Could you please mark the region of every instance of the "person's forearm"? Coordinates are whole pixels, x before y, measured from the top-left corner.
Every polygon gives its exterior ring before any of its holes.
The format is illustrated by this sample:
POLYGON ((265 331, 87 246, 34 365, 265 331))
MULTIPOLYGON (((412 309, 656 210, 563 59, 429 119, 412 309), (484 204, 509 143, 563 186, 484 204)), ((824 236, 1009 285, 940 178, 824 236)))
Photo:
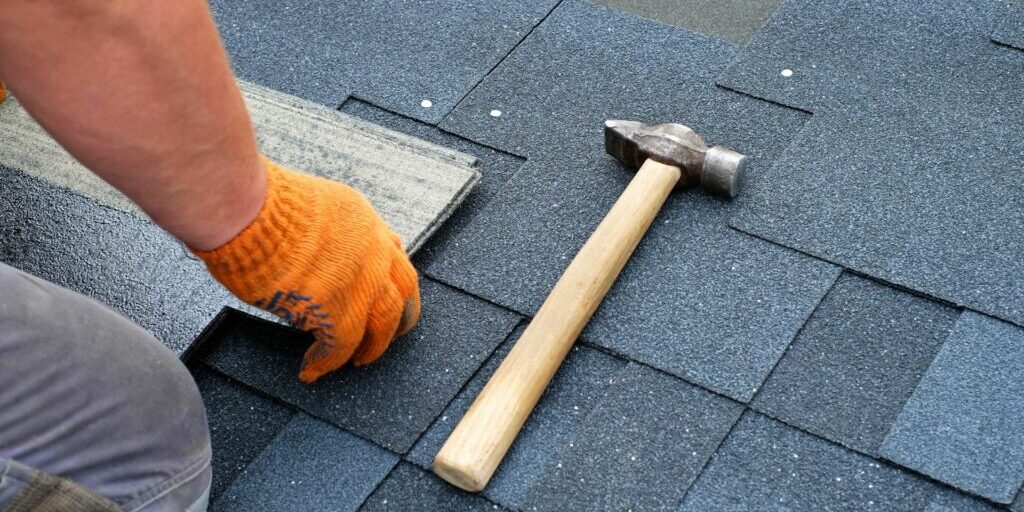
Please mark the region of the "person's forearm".
POLYGON ((205 1, 201 0, 140 0, 127 2, 104 0, 5 0, 0 7, 0 75, 20 101, 45 129, 83 164, 131 198, 160 225, 195 249, 206 250, 218 247, 240 232, 258 213, 265 195, 266 180, 251 124, 205 1))

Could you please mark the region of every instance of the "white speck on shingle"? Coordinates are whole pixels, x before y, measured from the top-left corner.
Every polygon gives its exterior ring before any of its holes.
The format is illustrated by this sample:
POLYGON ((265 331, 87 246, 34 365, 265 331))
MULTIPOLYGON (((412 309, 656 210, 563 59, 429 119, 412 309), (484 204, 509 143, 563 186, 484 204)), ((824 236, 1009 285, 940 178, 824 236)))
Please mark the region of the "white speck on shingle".
POLYGON ((489 112, 490 116, 496 118, 501 117, 502 113, 502 111, 497 109, 494 109, 489 112))
POLYGON ((420 106, 423 108, 430 108, 434 105, 432 101, 428 99, 425 99, 421 101, 420 106))
POLYGON ((791 69, 787 68, 781 71, 781 76, 786 77, 790 77, 793 75, 793 71, 791 69))

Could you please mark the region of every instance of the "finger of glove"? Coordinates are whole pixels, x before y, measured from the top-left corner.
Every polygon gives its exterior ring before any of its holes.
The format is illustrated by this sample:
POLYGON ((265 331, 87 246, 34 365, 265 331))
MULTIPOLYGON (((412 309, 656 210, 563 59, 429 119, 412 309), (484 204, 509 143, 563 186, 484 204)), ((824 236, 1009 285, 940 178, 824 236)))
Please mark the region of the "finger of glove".
POLYGON ((413 328, 419 319, 421 306, 419 284, 417 272, 405 254, 398 239, 394 237, 399 250, 401 254, 394 260, 391 270, 391 278, 404 302, 403 315, 395 336, 401 336, 413 328))
MULTIPOLYGON (((346 308, 340 311, 328 312, 329 316, 325 320, 329 326, 313 330, 314 342, 307 350, 304 356, 302 368, 298 378, 305 383, 312 383, 324 375, 339 368, 349 361, 356 350, 366 331, 370 302, 366 299, 345 301, 346 308)), ((356 295, 348 295, 354 299, 356 295)))
POLYGON ((404 303, 396 288, 392 283, 382 287, 381 293, 374 305, 370 310, 366 329, 363 338, 352 359, 353 363, 358 366, 366 365, 378 359, 387 349, 394 338, 402 317, 404 303))

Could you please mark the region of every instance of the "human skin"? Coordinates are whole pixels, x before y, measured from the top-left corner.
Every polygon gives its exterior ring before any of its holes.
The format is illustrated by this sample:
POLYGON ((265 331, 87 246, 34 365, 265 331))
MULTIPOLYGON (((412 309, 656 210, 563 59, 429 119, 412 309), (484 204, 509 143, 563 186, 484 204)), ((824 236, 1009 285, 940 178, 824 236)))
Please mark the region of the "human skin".
POLYGON ((266 196, 266 176, 250 121, 207 4, 204 0, 0 0, 0 75, 28 112, 79 161, 139 205, 155 222, 195 250, 212 250, 228 242, 256 217, 266 196))

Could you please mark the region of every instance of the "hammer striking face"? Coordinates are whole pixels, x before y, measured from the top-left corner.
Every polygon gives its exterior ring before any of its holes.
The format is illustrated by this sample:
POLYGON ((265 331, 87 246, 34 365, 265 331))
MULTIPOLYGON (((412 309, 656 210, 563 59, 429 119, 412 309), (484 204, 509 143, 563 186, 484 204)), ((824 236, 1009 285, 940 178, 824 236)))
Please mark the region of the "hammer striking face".
POLYGON ((604 129, 606 151, 628 167, 637 171, 647 159, 678 167, 683 173, 677 185, 678 189, 699 185, 710 193, 730 198, 735 197, 740 189, 746 160, 744 155, 721 146, 708 147, 700 136, 689 127, 673 123, 650 126, 637 121, 607 120, 604 129))

